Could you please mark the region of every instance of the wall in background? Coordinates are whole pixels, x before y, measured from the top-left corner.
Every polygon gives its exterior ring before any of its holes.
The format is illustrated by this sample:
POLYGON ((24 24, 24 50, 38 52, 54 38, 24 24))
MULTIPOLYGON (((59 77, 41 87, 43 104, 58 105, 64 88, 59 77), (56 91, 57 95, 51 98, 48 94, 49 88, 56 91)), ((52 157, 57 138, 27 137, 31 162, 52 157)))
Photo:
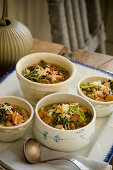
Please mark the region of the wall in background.
MULTIPOLYGON (((30 30, 34 38, 41 39, 39 40, 51 41, 51 37, 49 21, 48 8, 47 1, 45 0, 9 0, 8 3, 8 16, 17 20, 21 22, 27 26, 30 30)), ((3 0, 0 0, 1 1, 3 0)))
POLYGON ((107 51, 106 53, 110 55, 113 55, 113 0, 100 0, 101 5, 102 17, 103 21, 104 21, 106 36, 106 51, 107 51))

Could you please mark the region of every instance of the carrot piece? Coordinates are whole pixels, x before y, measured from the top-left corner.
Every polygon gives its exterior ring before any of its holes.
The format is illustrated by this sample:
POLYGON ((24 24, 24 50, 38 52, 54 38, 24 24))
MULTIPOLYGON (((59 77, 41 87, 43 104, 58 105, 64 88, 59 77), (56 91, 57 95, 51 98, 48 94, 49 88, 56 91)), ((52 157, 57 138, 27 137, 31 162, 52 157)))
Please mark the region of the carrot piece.
POLYGON ((106 102, 113 101, 113 95, 108 95, 105 100, 106 102))
POLYGON ((45 115, 41 112, 42 111, 38 112, 40 118, 41 118, 45 115))
POLYGON ((49 112, 44 112, 44 116, 47 116, 47 113, 49 112))
POLYGON ((51 71, 50 73, 51 75, 54 74, 54 71, 51 71))
POLYGON ((60 80, 61 79, 64 77, 61 75, 56 75, 56 79, 60 80))
POLYGON ((56 66, 50 66, 50 70, 53 71, 54 71, 55 67, 56 66))
POLYGON ((61 106, 56 106, 56 110, 57 109, 61 110, 61 106))
POLYGON ((104 89, 103 92, 104 94, 109 95, 109 90, 108 89, 104 89))
POLYGON ((7 119, 9 122, 12 118, 12 114, 8 114, 7 117, 8 115, 7 119))
POLYGON ((71 120, 75 122, 79 119, 80 115, 76 114, 73 114, 71 118, 71 120))
POLYGON ((52 71, 50 72, 51 76, 52 74, 57 75, 58 73, 58 71, 52 71))
POLYGON ((105 82, 106 81, 101 81, 101 84, 104 84, 105 82))
POLYGON ((104 97, 102 93, 97 93, 97 96, 101 98, 103 98, 104 97))
POLYGON ((40 65, 36 64, 35 66, 37 69, 42 68, 40 65))
POLYGON ((58 71, 53 71, 53 74, 56 75, 58 74, 58 71))
POLYGON ((12 120, 15 125, 17 125, 21 123, 22 116, 18 113, 15 112, 12 116, 12 120))
POLYGON ((87 109, 84 107, 79 107, 79 109, 85 113, 87 112, 87 109))
POLYGON ((94 100, 99 101, 105 102, 104 101, 104 99, 102 97, 98 97, 94 100))
POLYGON ((78 108, 79 108, 79 104, 74 105, 78 108))
POLYGON ((59 83, 61 81, 57 80, 56 81, 55 83, 59 83))
POLYGON ((109 89, 110 87, 110 82, 105 82, 104 85, 108 87, 109 89))
POLYGON ((76 129, 74 123, 71 122, 70 127, 72 130, 75 129, 76 129))
POLYGON ((52 119, 50 117, 46 116, 41 120, 45 121, 43 122, 47 124, 51 123, 52 119))

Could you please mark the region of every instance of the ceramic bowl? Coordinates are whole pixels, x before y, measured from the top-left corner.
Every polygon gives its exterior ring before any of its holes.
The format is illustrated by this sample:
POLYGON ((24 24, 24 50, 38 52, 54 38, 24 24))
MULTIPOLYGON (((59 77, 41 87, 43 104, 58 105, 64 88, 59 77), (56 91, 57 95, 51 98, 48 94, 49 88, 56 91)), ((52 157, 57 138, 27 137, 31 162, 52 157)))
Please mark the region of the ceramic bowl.
POLYGON ((26 122, 19 125, 10 127, 0 126, 0 141, 10 142, 14 141, 23 137, 27 129, 31 123, 32 121, 33 115, 34 113, 33 108, 30 103, 26 101, 26 100, 19 97, 11 96, 3 96, 5 97, 0 97, 0 103, 10 103, 16 105, 18 105, 24 108, 29 112, 30 116, 29 118, 26 122))
POLYGON ((84 147, 89 144, 92 140, 94 135, 95 127, 95 123, 96 113, 94 108, 90 102, 85 99, 84 98, 73 94, 61 93, 56 93, 43 97, 37 104, 35 110, 35 117, 34 121, 33 132, 37 140, 41 143, 49 148, 60 151, 70 152, 71 151, 76 151, 84 147), (68 103, 72 102, 76 103, 76 102, 80 104, 90 110, 93 116, 93 118, 91 122, 87 125, 79 129, 73 130, 62 130, 54 128, 44 123, 40 118, 38 114, 38 111, 41 106, 43 106, 54 103, 60 103, 58 102, 63 102, 68 103))
POLYGON ((108 76, 88 76, 86 77, 85 77, 81 80, 79 81, 78 86, 78 94, 85 98, 86 99, 90 102, 92 103, 95 108, 96 112, 96 116, 99 117, 103 117, 109 115, 113 110, 113 101, 108 102, 104 102, 96 101, 92 99, 91 99, 85 95, 83 93, 80 89, 80 87, 81 83, 85 82, 86 83, 91 82, 95 80, 101 80, 103 81, 111 78, 107 77, 108 76))
POLYGON ((36 104, 38 100, 47 95, 54 92, 65 91, 69 88, 70 84, 71 85, 76 73, 76 70, 74 64, 70 61, 64 57, 63 56, 51 53, 35 53, 26 56, 19 60, 16 66, 16 70, 17 76, 19 80, 20 86, 24 95, 28 101, 34 105, 36 104), (51 63, 56 64, 63 67, 67 70, 68 70, 70 75, 68 79, 60 83, 52 84, 45 84, 33 82, 25 78, 21 73, 25 68, 29 66, 40 62, 41 59, 51 63))

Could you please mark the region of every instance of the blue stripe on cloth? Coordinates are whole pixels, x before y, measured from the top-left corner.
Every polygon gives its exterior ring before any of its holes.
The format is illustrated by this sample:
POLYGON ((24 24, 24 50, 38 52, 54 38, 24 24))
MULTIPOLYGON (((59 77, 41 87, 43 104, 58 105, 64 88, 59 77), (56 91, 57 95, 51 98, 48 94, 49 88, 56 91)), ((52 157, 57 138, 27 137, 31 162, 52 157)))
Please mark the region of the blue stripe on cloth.
POLYGON ((0 83, 2 83, 14 70, 15 72, 15 66, 13 67, 0 78, 0 83))
POLYGON ((104 160, 104 162, 110 162, 113 156, 113 144, 109 151, 104 160))

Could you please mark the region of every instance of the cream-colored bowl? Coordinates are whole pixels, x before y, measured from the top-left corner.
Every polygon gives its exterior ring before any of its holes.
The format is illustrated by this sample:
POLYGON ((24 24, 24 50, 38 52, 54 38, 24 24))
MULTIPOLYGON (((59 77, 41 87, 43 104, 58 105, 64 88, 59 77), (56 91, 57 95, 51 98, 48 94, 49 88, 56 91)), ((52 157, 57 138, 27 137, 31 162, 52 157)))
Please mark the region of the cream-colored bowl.
POLYGON ((96 80, 101 80, 103 81, 108 79, 112 79, 106 76, 88 76, 86 77, 85 77, 81 80, 79 81, 78 86, 78 94, 80 95, 86 99, 90 102, 92 103, 95 108, 96 112, 96 116, 99 117, 103 117, 109 115, 113 110, 113 101, 108 102, 104 102, 96 101, 92 99, 91 99, 85 95, 83 93, 80 89, 80 85, 84 82, 87 83, 91 82, 95 80, 98 81, 96 80))
POLYGON ((44 145, 50 148, 55 150, 68 152, 73 151, 79 150, 87 145, 92 141, 94 134, 95 129, 95 125, 96 113, 94 108, 91 103, 82 97, 73 94, 61 93, 56 93, 43 97, 37 104, 35 110, 35 116, 33 128, 33 132, 37 140, 44 145), (79 129, 73 130, 60 130, 52 127, 44 123, 41 119, 38 114, 38 111, 41 106, 43 106, 54 103, 60 103, 58 102, 71 103, 78 103, 83 106, 90 110, 93 116, 93 118, 91 122, 87 125, 79 129))
POLYGON ((76 70, 74 64, 70 61, 64 57, 63 56, 51 53, 35 53, 26 56, 19 60, 16 66, 16 70, 17 76, 19 80, 20 86, 24 95, 27 99, 28 101, 34 105, 36 104, 38 100, 47 95, 54 92, 62 91, 66 91, 70 85, 71 85, 76 73, 76 70), (45 84, 33 82, 27 79, 21 74, 24 69, 29 66, 40 62, 40 60, 44 60, 51 63, 56 64, 63 67, 67 70, 68 70, 70 75, 68 79, 60 83, 52 84, 45 84))
POLYGON ((10 127, 0 126, 0 141, 10 142, 14 141, 23 137, 27 129, 31 123, 33 118, 33 114, 34 114, 33 108, 29 102, 24 99, 20 98, 21 97, 11 96, 3 96, 5 97, 0 97, 0 104, 4 103, 8 103, 16 105, 18 105, 24 108, 29 112, 30 116, 28 120, 26 122, 19 125, 10 127))

